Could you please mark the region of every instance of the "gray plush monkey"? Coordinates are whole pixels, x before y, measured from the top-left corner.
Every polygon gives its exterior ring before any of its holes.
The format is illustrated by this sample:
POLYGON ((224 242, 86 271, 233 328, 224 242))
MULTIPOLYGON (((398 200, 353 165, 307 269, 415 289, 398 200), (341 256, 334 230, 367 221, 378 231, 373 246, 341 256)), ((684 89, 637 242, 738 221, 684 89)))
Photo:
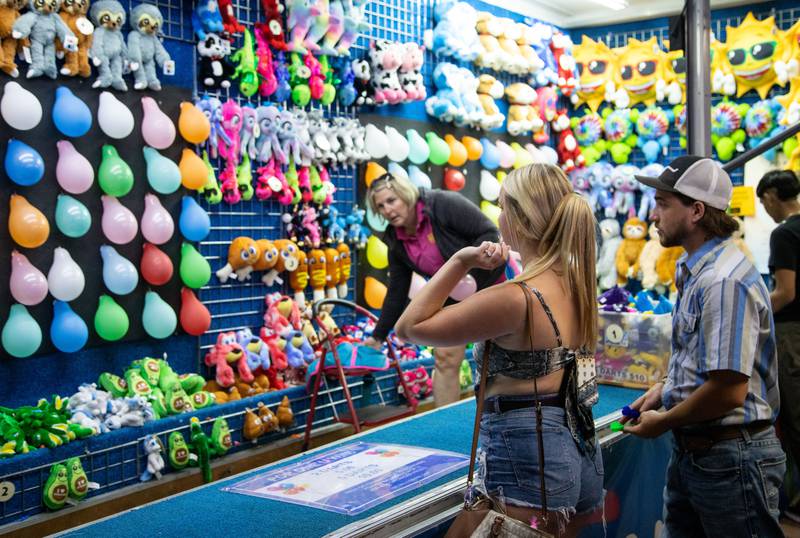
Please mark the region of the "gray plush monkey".
POLYGON ((61 0, 29 0, 30 11, 19 17, 15 22, 12 29, 12 37, 15 39, 30 38, 31 63, 27 73, 27 79, 45 75, 53 79, 57 77, 58 71, 56 66, 55 41, 56 36, 64 43, 70 38, 72 48, 74 49, 76 41, 74 34, 64 23, 57 13, 61 0))
MULTIPOLYGON (((98 77, 93 84, 94 88, 105 88, 111 86, 117 90, 126 91, 127 86, 122 77, 123 69, 129 61, 128 51, 121 30, 126 18, 125 11, 122 5, 115 0, 100 0, 92 4, 90 11, 90 16, 96 27, 92 44, 89 54, 94 64, 98 69, 98 77)), ((131 61, 130 68, 133 72, 139 67, 137 63, 131 61)))
POLYGON ((130 23, 132 30, 128 35, 128 51, 130 60, 139 64, 139 69, 134 72, 135 81, 134 87, 137 91, 149 88, 153 90, 161 90, 161 84, 156 74, 156 64, 163 67, 164 63, 171 60, 158 35, 163 23, 163 18, 157 7, 149 4, 139 4, 131 10, 130 23))

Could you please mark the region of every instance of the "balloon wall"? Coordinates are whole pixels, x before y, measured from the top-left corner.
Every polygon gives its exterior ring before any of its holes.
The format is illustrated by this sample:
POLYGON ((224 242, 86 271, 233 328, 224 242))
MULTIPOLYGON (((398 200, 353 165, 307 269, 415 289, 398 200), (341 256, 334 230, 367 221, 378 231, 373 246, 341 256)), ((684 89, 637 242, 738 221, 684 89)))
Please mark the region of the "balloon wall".
MULTIPOLYGON (((20 357, 57 351, 70 353, 111 342, 166 338, 178 332, 177 317, 181 309, 181 247, 184 240, 197 242, 210 226, 207 215, 182 188, 178 165, 185 143, 175 135, 181 102, 189 99, 189 91, 170 86, 151 97, 132 92, 120 93, 100 92, 83 83, 66 79, 52 80, 22 80, 1 85, 4 126, 0 131, 4 173, 8 180, 0 183, 0 221, 6 224, 5 247, 0 254, 0 297, 3 338, 0 354, 20 357)), ((198 281, 190 266, 184 271, 198 281)))

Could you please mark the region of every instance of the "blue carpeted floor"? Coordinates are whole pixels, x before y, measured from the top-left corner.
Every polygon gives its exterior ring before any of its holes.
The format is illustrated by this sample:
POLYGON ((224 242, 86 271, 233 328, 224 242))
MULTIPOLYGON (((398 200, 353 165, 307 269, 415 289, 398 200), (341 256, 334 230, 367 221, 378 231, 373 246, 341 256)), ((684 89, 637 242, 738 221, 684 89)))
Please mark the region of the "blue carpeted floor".
MULTIPOLYGON (((63 534, 70 537, 159 536, 204 536, 229 534, 239 536, 287 536, 310 537, 321 536, 353 522, 355 517, 256 497, 224 492, 220 489, 263 471, 261 468, 166 499, 63 534)), ((424 414, 380 430, 370 432, 359 439, 367 442, 396 443, 458 452, 468 454, 475 410, 474 399, 456 405, 424 414)), ((640 395, 642 391, 602 386, 600 401, 594 409, 595 418, 599 418, 616 411, 640 395)), ((460 470, 398 498, 393 502, 400 502, 454 479, 467 472, 460 470)), ((389 503, 384 503, 358 515, 358 519, 368 517, 387 508, 389 503)), ((279 467, 295 462, 308 455, 302 455, 272 465, 279 467)), ((343 439, 340 443, 351 443, 353 439, 343 439)))

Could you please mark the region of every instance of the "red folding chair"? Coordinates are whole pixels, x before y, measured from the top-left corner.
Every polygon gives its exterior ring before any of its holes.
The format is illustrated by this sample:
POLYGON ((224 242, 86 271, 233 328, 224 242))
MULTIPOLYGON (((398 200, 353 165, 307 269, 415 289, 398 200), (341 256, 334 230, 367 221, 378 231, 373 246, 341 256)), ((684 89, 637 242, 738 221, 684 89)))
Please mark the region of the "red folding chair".
POLYGON ((375 426, 413 415, 419 402, 414 398, 405 381, 392 343, 387 339, 389 358, 389 369, 394 368, 397 374, 399 383, 403 388, 403 392, 406 396, 404 404, 392 405, 383 402, 356 409, 347 382, 347 376, 371 376, 376 370, 368 369, 349 368, 346 373, 337 351, 337 340, 320 318, 320 310, 327 305, 346 307, 375 321, 377 317, 367 310, 349 301, 338 299, 324 299, 313 303, 313 315, 325 337, 321 345, 321 354, 319 370, 314 381, 302 450, 306 451, 309 447, 311 431, 320 388, 323 376, 339 380, 348 408, 348 412, 338 416, 334 407, 334 417, 337 422, 352 424, 356 434, 360 432, 362 428, 375 426), (334 360, 334 367, 325 367, 326 351, 330 351, 334 360))

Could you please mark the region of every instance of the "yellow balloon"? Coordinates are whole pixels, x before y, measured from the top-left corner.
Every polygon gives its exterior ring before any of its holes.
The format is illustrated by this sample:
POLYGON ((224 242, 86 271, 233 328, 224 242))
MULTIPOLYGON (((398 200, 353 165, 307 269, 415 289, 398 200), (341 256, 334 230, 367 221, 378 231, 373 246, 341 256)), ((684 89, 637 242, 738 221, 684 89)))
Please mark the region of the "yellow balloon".
POLYGON ((388 249, 385 243, 384 243, 374 235, 371 235, 368 240, 366 248, 367 260, 371 266, 377 269, 385 269, 388 265, 388 249))
POLYGON ((480 208, 483 213, 497 226, 501 209, 496 205, 483 199, 480 204, 480 208))
POLYGON ((208 175, 208 170, 203 160, 195 153, 190 149, 184 148, 179 165, 181 176, 181 182, 184 187, 191 190, 196 190, 201 189, 205 185, 208 175))
POLYGON ((387 291, 387 287, 382 283, 376 279, 370 276, 366 276, 364 283, 364 297, 366 302, 369 307, 376 309, 382 308, 387 291))
POLYGON ((10 200, 9 225, 9 231, 12 238, 18 245, 28 248, 35 248, 40 246, 45 243, 49 236, 50 229, 48 220, 42 212, 28 202, 26 198, 20 195, 12 194, 10 200))
POLYGON ((512 167, 515 169, 523 167, 534 163, 533 158, 531 154, 517 142, 512 142, 511 147, 515 153, 515 161, 512 167))
POLYGON ((187 102, 182 102, 180 106, 181 112, 179 118, 178 125, 179 131, 184 139, 193 144, 201 144, 209 137, 210 131, 210 124, 208 118, 194 104, 187 102))
POLYGON ((467 161, 468 155, 466 147, 457 139, 451 134, 445 135, 445 140, 448 144, 450 148, 450 156, 448 160, 448 164, 454 167, 459 167, 464 165, 467 161))
POLYGON ((498 183, 502 184, 503 180, 507 177, 507 172, 503 171, 498 171, 496 174, 496 176, 498 183))
POLYGON ((480 159, 483 151, 483 148, 479 140, 473 137, 467 136, 462 138, 462 143, 465 147, 467 152, 467 156, 469 160, 474 161, 480 159))
POLYGON ((377 163, 373 162, 369 162, 366 167, 365 174, 365 183, 368 188, 374 180, 378 178, 387 173, 386 169, 377 163))

